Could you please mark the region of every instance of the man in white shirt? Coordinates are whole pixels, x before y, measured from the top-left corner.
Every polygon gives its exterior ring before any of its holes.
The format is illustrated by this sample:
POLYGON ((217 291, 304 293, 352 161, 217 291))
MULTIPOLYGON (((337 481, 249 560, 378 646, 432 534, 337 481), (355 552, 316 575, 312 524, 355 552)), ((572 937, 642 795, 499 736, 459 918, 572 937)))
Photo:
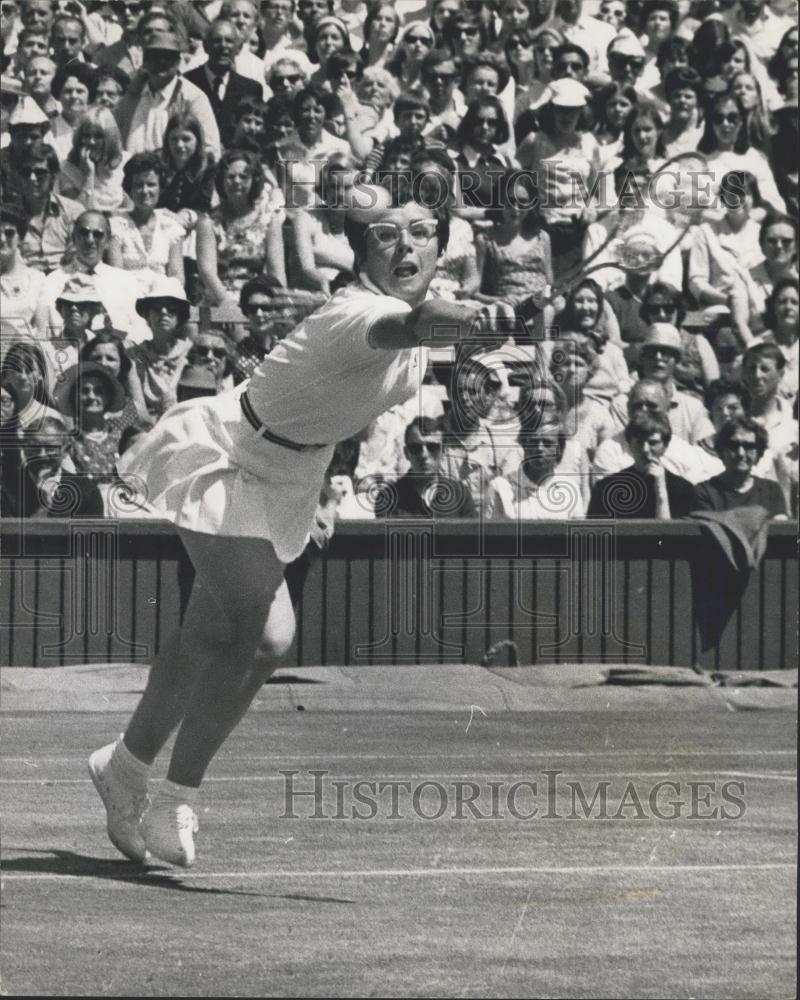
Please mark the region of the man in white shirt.
POLYGON ((777 49, 783 35, 791 23, 775 15, 769 8, 765 0, 738 0, 737 4, 722 16, 730 28, 732 39, 740 39, 747 43, 749 49, 765 68, 777 49))
POLYGON ((547 25, 557 28, 567 40, 578 45, 588 53, 590 58, 589 74, 593 75, 597 73, 608 74, 607 47, 617 34, 613 26, 583 13, 583 0, 557 0, 554 17, 547 25))
POLYGON ((133 153, 160 150, 170 115, 179 110, 187 110, 194 114, 202 125, 207 150, 219 159, 221 148, 219 130, 209 99, 196 85, 179 76, 181 56, 185 46, 181 38, 172 32, 158 31, 148 35, 145 44, 143 65, 146 81, 141 89, 131 87, 114 111, 126 152, 133 153))
POLYGON ((56 301, 61 295, 70 277, 76 274, 93 275, 96 292, 110 318, 114 328, 126 332, 128 343, 140 343, 152 335, 145 321, 135 312, 136 286, 127 271, 102 263, 102 257, 107 245, 110 233, 108 222, 102 212, 86 211, 76 219, 72 237, 77 252, 73 261, 50 272, 46 279, 33 323, 42 336, 47 336, 61 329, 63 321, 56 307, 56 301))

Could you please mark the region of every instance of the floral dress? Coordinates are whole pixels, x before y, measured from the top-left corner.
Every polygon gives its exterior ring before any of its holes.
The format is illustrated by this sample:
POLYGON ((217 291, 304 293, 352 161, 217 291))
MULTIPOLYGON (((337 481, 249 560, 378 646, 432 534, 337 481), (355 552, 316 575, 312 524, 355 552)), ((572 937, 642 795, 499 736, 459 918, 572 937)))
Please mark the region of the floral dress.
POLYGON ((109 481, 115 477, 115 466, 117 462, 120 434, 109 425, 102 435, 80 434, 71 440, 69 453, 77 473, 97 481, 109 481))
POLYGON ((548 234, 543 230, 528 240, 528 250, 520 256, 518 241, 509 246, 499 244, 490 229, 481 239, 485 253, 482 290, 487 294, 496 296, 516 307, 529 298, 536 300, 544 298, 546 286, 550 283, 550 242, 548 234))
POLYGON ((476 252, 472 227, 466 220, 453 216, 450 220, 450 235, 445 253, 440 257, 435 275, 429 287, 432 294, 449 301, 455 301, 455 291, 464 287, 468 272, 469 261, 476 265, 476 252))
POLYGON ((166 209, 155 209, 156 222, 149 251, 146 246, 141 232, 128 214, 112 216, 110 222, 112 237, 118 242, 123 258, 122 266, 126 271, 131 272, 137 283, 139 297, 147 295, 151 290, 154 280, 159 276, 165 275, 171 249, 174 243, 183 241, 185 234, 184 227, 174 214, 166 209))
POLYGON ((261 198, 250 212, 242 218, 231 220, 227 218, 221 205, 212 210, 209 217, 214 231, 217 247, 219 278, 229 291, 237 291, 241 281, 239 272, 246 270, 249 277, 264 272, 269 229, 275 218, 275 211, 271 202, 261 198))

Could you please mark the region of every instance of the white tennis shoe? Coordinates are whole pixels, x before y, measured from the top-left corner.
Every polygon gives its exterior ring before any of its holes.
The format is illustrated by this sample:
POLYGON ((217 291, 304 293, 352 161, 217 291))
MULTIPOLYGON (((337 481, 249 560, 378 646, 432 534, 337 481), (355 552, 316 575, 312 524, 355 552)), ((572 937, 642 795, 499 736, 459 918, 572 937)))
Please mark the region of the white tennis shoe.
POLYGON ((143 862, 147 856, 147 851, 140 827, 141 819, 149 803, 146 783, 142 786, 130 782, 113 766, 112 755, 117 743, 112 743, 95 751, 89 758, 88 767, 92 781, 105 806, 107 815, 107 831, 110 840, 119 851, 132 861, 143 862))
POLYGON ((141 831, 147 848, 152 856, 168 863, 185 868, 191 867, 195 860, 194 835, 198 833, 199 826, 196 814, 190 805, 157 797, 146 812, 142 821, 141 831))

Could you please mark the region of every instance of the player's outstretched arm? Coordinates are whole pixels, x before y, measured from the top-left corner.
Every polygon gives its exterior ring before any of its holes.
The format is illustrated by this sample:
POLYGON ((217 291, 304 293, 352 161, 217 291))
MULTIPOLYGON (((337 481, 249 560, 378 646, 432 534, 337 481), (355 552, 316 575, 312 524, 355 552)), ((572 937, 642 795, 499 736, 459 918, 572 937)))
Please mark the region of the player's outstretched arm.
POLYGON ((439 299, 433 299, 424 302, 409 312, 386 316, 374 323, 369 332, 369 342, 372 347, 393 350, 413 348, 423 343, 429 346, 445 346, 456 344, 473 336, 482 328, 482 311, 473 308, 439 299))

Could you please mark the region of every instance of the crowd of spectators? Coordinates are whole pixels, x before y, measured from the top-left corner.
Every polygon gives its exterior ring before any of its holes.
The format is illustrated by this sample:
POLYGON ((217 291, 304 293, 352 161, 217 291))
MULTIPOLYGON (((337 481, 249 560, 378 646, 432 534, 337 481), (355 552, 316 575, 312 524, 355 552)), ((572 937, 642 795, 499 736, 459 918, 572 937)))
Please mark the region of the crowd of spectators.
MULTIPOLYGON (((667 518, 758 503, 773 517, 798 515, 798 26, 795 0, 120 0, 3 0, 0 144, 0 352, 2 513, 15 517, 121 514, 116 462, 173 404, 224 391, 243 383, 293 326, 345 283, 357 280, 343 212, 348 190, 362 179, 407 187, 415 198, 448 211, 451 225, 430 294, 474 304, 485 316, 483 337, 456 350, 431 350, 421 393, 337 448, 320 505, 341 517, 436 516, 495 520, 625 517, 667 518), (680 163, 701 155, 705 195, 686 202, 680 163), (678 178, 665 199, 663 177, 678 178)), ((147 502, 133 484, 127 513, 146 516, 147 502)))

